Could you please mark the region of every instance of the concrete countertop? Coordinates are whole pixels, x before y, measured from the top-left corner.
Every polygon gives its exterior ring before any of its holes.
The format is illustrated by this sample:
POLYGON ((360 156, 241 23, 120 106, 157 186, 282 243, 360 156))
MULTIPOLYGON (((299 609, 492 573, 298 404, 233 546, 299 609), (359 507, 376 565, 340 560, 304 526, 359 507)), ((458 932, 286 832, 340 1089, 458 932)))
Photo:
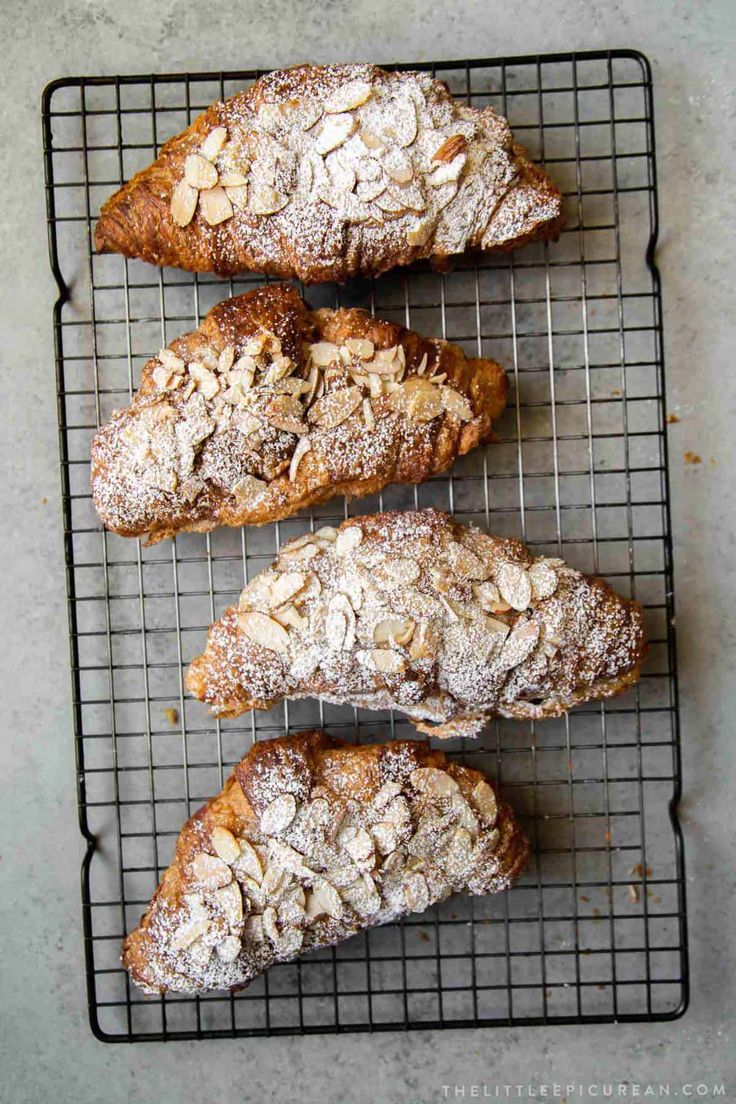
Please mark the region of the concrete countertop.
POLYGON ((734 436, 736 380, 732 367, 734 258, 733 182, 736 170, 733 139, 735 6, 730 1, 551 0, 503 5, 485 0, 351 3, 254 0, 217 7, 172 1, 13 3, 0 4, 3 179, 0 231, 4 285, 0 303, 5 337, 0 378, 0 449, 2 453, 0 560, 4 565, 3 644, 9 660, 10 684, 3 697, 2 1008, 0 1098, 11 1103, 204 1100, 427 1101, 456 1100, 455 1085, 503 1097, 504 1084, 586 1084, 668 1082, 681 1097, 685 1083, 726 1083, 725 1099, 734 1092, 734 1023, 733 796, 734 631, 736 510, 734 436), (76 819, 51 320, 54 287, 47 260, 38 97, 47 81, 62 75, 281 66, 300 60, 394 60, 546 52, 616 47, 639 47, 653 64, 662 227, 658 255, 663 281, 668 404, 681 420, 669 428, 681 687, 685 796, 681 809, 687 846, 692 992, 691 1009, 680 1022, 649 1025, 456 1031, 113 1047, 95 1042, 87 1025, 78 884, 81 844, 76 819), (686 449, 702 455, 701 465, 685 464, 686 449))

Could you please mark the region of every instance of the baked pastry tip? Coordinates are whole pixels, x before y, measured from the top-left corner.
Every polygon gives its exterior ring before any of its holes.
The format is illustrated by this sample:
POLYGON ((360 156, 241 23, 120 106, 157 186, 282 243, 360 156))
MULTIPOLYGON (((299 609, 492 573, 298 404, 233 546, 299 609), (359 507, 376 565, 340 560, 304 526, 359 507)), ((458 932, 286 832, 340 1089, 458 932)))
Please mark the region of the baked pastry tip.
POLYGON ((370 709, 398 709, 421 730, 440 737, 476 736, 491 716, 533 720, 562 715, 576 704, 619 694, 638 680, 645 649, 642 606, 621 597, 603 580, 584 575, 557 558, 536 557, 517 540, 495 538, 433 509, 350 518, 337 529, 326 527, 288 542, 270 568, 250 581, 235 605, 211 626, 205 650, 190 666, 186 679, 188 690, 220 716, 234 716, 251 709, 268 709, 282 700, 308 697, 370 709))
POLYGON ((445 83, 421 71, 386 72, 368 63, 319 66, 302 65, 268 74, 231 99, 213 104, 182 133, 166 143, 155 162, 132 178, 102 206, 95 231, 95 248, 160 265, 225 275, 251 270, 312 283, 374 275, 422 259, 442 262, 469 249, 487 251, 513 248, 537 239, 557 237, 562 225, 560 192, 514 140, 507 121, 489 106, 480 110, 453 99, 445 83))
POLYGON ((178 338, 145 365, 140 389, 129 406, 116 412, 93 438, 91 479, 94 505, 105 526, 124 536, 146 536, 150 544, 183 530, 208 531, 220 525, 237 526, 275 521, 340 494, 355 498, 374 493, 393 482, 418 483, 449 468, 456 457, 493 438, 492 425, 505 407, 508 377, 492 360, 467 358, 458 345, 427 338, 356 309, 310 311, 293 287, 276 283, 221 302, 210 311, 197 331, 178 338))
POLYGON ((172 992, 187 994, 243 987, 274 964, 290 961, 312 949, 334 945, 371 926, 393 922, 411 913, 418 913, 456 893, 479 895, 503 891, 524 871, 530 847, 509 806, 481 773, 451 761, 422 742, 410 741, 358 746, 338 741, 316 731, 257 743, 235 769, 222 790, 185 824, 176 843, 175 855, 139 925, 124 941, 122 960, 133 981, 151 995, 172 992))

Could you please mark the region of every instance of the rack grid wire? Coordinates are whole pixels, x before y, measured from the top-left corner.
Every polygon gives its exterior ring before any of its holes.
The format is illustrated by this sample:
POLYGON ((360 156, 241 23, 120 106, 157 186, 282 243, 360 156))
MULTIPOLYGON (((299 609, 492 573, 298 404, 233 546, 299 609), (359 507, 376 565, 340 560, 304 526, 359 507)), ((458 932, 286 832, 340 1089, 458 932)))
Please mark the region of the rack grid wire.
POLYGON ((500 361, 509 370, 513 397, 497 428, 498 441, 461 459, 447 476, 347 504, 341 498, 276 526, 188 535, 149 548, 101 529, 90 500, 89 445, 97 426, 131 397, 146 359, 178 334, 193 328, 216 301, 262 282, 255 274, 226 282, 94 253, 92 231, 99 205, 214 99, 230 96, 260 75, 259 71, 60 79, 46 88, 42 106, 51 265, 59 288, 54 323, 79 816, 86 849, 80 872, 90 1025, 99 1039, 122 1041, 521 1024, 662 1020, 682 1015, 689 997, 683 849, 676 812, 680 775, 660 286, 656 265, 657 205, 651 72, 646 58, 632 50, 415 64, 438 75, 468 104, 496 107, 565 193, 566 225, 558 241, 459 263, 444 275, 420 266, 340 287, 326 285, 306 291, 311 305, 356 305, 500 361), (307 701, 224 722, 184 696, 183 672, 203 644, 208 626, 287 540, 315 524, 337 523, 351 513, 433 504, 499 535, 519 536, 539 554, 560 555, 644 603, 650 648, 641 683, 623 696, 540 724, 496 721, 478 741, 449 741, 444 749, 497 778, 531 834, 535 854, 523 879, 509 893, 487 898, 454 898, 402 923, 379 928, 270 971, 243 991, 197 998, 143 998, 119 964, 120 939, 134 926, 170 859, 180 825, 220 784, 253 740, 315 726, 358 742, 413 734, 404 718, 307 701))

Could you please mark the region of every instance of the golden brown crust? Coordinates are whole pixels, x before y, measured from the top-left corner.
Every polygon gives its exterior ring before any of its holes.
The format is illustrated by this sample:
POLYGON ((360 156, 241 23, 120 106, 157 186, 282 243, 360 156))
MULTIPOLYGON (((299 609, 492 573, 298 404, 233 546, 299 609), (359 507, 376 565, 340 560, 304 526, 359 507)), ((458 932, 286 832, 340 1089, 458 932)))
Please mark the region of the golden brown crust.
POLYGON ((147 535, 151 543, 184 530, 206 531, 220 525, 260 524, 280 519, 339 494, 360 498, 394 482, 418 483, 448 468, 457 457, 492 438, 492 424, 504 407, 508 381, 502 368, 491 360, 467 359, 459 346, 424 338, 394 323, 378 320, 357 309, 310 311, 293 287, 270 284, 216 305, 197 330, 174 341, 168 351, 183 367, 169 379, 159 356, 146 363, 140 389, 130 406, 116 412, 95 437, 92 447, 92 488, 96 510, 107 527, 125 536, 147 535), (470 404, 460 416, 438 403, 436 415, 424 422, 394 409, 400 394, 383 393, 416 377, 423 364, 422 386, 433 396, 470 404), (314 369, 310 349, 346 350, 345 341, 364 343, 368 349, 394 350, 396 371, 390 376, 375 375, 376 358, 314 369), (311 422, 322 386, 327 393, 359 394, 360 402, 352 415, 334 427, 311 422), (227 384, 254 338, 266 334, 273 343, 272 353, 263 352, 254 385, 245 393, 227 384), (291 397, 276 390, 290 383, 304 387, 316 371, 316 391, 296 403, 303 423, 272 424, 270 403, 291 397), (188 373, 199 364, 198 384, 218 388, 214 397, 200 390, 188 395, 194 383, 188 373), (289 377, 268 384, 268 375, 288 357, 289 377), (216 363, 228 348, 234 361, 229 371, 221 372, 216 363), (294 472, 289 468, 296 449, 310 445, 294 472), (366 401, 375 425, 366 426, 366 401), (257 436, 242 433, 253 424, 257 436), (203 362, 214 365, 201 376, 203 362))
POLYGON ((556 237, 562 225, 561 198, 555 186, 512 139, 508 124, 490 108, 479 111, 452 100, 445 84, 424 73, 387 73, 371 65, 304 66, 270 74, 226 102, 214 104, 185 131, 166 143, 156 161, 132 179, 103 205, 94 235, 99 252, 118 252, 156 264, 230 275, 238 271, 253 270, 312 283, 375 274, 424 258, 442 259, 468 249, 510 249, 534 239, 556 237), (227 209, 221 222, 210 226, 194 190, 195 214, 185 226, 176 225, 171 211, 172 197, 184 176, 186 158, 199 153, 209 135, 226 131, 225 148, 210 155, 222 182, 243 177, 244 188, 217 193, 227 209), (439 167, 450 173, 445 163, 432 160, 435 150, 448 147, 448 135, 461 141, 455 163, 460 176, 438 186, 429 180, 439 167), (355 86, 371 89, 368 100, 337 116, 322 113, 336 92, 355 86), (335 150, 321 133, 326 120, 345 119, 354 129, 335 150), (408 143, 398 132, 405 111, 415 112, 416 136, 408 143), (374 180, 379 165, 388 188, 381 198, 360 199, 373 194, 366 173, 374 180), (374 148, 367 148, 361 139, 366 133, 374 148))
POLYGON ((351 518, 338 531, 324 530, 286 546, 271 569, 250 582, 237 607, 232 607, 211 627, 205 652, 194 660, 187 674, 187 688, 220 716, 234 716, 251 708, 268 709, 284 698, 312 697, 369 708, 398 708, 427 732, 440 737, 476 735, 492 714, 528 720, 561 715, 578 703, 620 693, 637 681, 645 647, 641 606, 618 596, 603 580, 582 575, 558 559, 536 558, 518 541, 494 538, 432 510, 351 518), (290 600, 296 612, 284 617, 282 576, 298 587, 290 600))
POLYGON ((189 992, 242 987, 273 963, 294 957, 303 950, 337 943, 363 928, 393 920, 458 892, 481 894, 504 890, 522 873, 530 848, 510 809, 479 772, 456 763, 419 741, 360 746, 343 743, 317 731, 256 743, 234 771, 221 792, 183 825, 174 857, 139 925, 123 942, 123 964, 135 982, 148 992, 189 992), (296 814, 285 828, 265 831, 264 813, 285 795, 293 795, 296 814), (339 882, 336 915, 315 911, 313 896, 331 878, 339 882), (251 851, 247 869, 232 840, 255 847, 263 877, 256 885, 251 851), (266 920, 274 939, 257 940, 268 907, 275 913, 276 929, 266 920), (285 885, 272 875, 282 862, 296 866, 285 885), (203 854, 208 856, 210 887, 196 873, 203 854), (197 934, 188 945, 182 935, 194 922, 197 934), (316 833, 310 819, 315 811, 321 814, 322 827, 316 833), (218 901, 218 889, 227 879, 226 901, 218 901), (237 915, 238 890, 243 900, 244 916, 237 915), (216 859, 224 852, 229 869, 216 859))

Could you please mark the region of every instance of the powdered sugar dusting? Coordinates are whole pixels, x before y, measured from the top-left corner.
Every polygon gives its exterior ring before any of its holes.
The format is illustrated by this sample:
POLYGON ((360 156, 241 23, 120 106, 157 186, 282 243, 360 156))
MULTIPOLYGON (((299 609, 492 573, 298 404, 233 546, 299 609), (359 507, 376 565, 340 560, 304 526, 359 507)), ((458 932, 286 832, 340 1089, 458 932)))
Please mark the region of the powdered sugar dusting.
POLYGON ((311 948, 338 943, 366 927, 391 922, 458 892, 478 894, 504 890, 522 870, 529 849, 509 810, 479 773, 451 762, 419 743, 405 742, 359 748, 313 733, 257 744, 242 762, 220 796, 203 809, 184 828, 177 847, 177 859, 167 873, 139 929, 127 938, 122 957, 134 980, 149 992, 171 991, 189 993, 243 986, 275 962, 286 961, 311 948))
POLYGON ((245 588, 239 604, 212 627, 206 651, 189 669, 188 688, 220 714, 234 715, 250 707, 267 708, 280 699, 310 696, 372 708, 398 708, 416 721, 442 724, 438 735, 476 734, 491 714, 515 717, 554 716, 587 698, 611 696, 636 680, 644 647, 640 606, 619 598, 602 580, 588 578, 557 559, 534 558, 518 541, 496 539, 432 510, 353 518, 336 531, 324 530, 287 545, 274 565, 245 588), (292 620, 285 655, 273 652, 262 634, 250 631, 247 611, 255 609, 281 624, 292 620), (274 588, 280 576, 298 569, 304 573, 304 585, 287 603, 299 617, 286 619, 274 588))

